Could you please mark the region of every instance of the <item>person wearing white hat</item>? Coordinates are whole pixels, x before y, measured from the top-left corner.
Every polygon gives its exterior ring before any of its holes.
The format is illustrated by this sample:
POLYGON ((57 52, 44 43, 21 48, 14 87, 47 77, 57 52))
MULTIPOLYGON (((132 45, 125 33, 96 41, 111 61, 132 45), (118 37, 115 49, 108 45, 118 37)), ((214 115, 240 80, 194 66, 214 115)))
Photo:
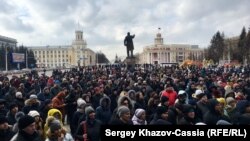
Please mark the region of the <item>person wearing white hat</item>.
POLYGON ((43 123, 42 118, 41 118, 39 113, 35 110, 31 110, 28 114, 30 116, 34 118, 35 120, 35 127, 37 131, 37 132, 40 136, 42 139, 44 135, 43 126, 42 127, 43 123))
POLYGON ((197 100, 197 108, 200 112, 201 110, 200 115, 196 115, 201 119, 203 119, 203 115, 209 110, 208 105, 208 99, 206 94, 203 94, 205 93, 201 90, 196 90, 195 93, 195 97, 197 100))
POLYGON ((179 90, 177 98, 175 102, 176 103, 183 104, 187 104, 188 103, 187 94, 184 90, 179 90))
POLYGON ((22 93, 18 91, 19 92, 16 92, 15 96, 19 98, 22 98, 23 97, 22 93))

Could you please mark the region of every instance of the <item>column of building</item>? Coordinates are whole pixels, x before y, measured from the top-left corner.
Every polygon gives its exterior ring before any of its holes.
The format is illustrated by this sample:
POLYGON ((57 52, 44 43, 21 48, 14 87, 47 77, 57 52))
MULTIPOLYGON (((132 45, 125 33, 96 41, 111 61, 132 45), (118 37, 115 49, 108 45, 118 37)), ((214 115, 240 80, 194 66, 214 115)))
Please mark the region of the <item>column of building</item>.
POLYGON ((53 62, 51 63, 54 68, 55 64, 55 51, 57 50, 53 50, 52 52, 53 56, 53 60, 52 58, 53 62))
POLYGON ((47 68, 47 64, 48 56, 47 58, 48 52, 47 54, 47 49, 46 47, 45 54, 45 66, 42 66, 45 67, 46 66, 47 68))
POLYGON ((62 49, 60 53, 60 59, 61 57, 60 62, 61 60, 61 66, 63 66, 63 54, 64 50, 62 49))

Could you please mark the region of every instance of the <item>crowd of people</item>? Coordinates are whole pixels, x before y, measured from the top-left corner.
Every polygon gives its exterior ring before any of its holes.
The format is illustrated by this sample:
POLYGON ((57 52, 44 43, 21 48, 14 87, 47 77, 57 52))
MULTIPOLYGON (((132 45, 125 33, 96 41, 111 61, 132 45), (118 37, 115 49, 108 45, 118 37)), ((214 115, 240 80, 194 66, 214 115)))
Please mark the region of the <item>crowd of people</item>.
POLYGON ((250 66, 238 67, 211 66, 204 68, 193 66, 183 68, 178 66, 164 67, 148 65, 136 65, 132 70, 123 65, 109 65, 105 66, 96 66, 75 68, 64 71, 55 69, 50 77, 45 73, 40 76, 34 72, 24 74, 18 77, 14 75, 10 79, 4 75, 0 75, 0 138, 4 141, 23 141, 21 140, 38 141, 42 140, 51 141, 57 140, 66 141, 81 140, 96 141, 100 140, 100 129, 101 125, 205 125, 243 125, 250 124, 250 66), (68 125, 70 130, 66 129, 64 125, 68 125))

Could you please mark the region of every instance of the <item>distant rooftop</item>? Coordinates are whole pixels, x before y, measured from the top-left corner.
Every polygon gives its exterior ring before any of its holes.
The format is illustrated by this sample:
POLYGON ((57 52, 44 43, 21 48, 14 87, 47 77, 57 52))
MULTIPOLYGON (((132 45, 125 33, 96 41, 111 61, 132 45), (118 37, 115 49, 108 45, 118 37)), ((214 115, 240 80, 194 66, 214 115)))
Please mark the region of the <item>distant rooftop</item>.
POLYGON ((13 38, 8 37, 0 35, 0 40, 4 41, 17 43, 17 40, 13 38))

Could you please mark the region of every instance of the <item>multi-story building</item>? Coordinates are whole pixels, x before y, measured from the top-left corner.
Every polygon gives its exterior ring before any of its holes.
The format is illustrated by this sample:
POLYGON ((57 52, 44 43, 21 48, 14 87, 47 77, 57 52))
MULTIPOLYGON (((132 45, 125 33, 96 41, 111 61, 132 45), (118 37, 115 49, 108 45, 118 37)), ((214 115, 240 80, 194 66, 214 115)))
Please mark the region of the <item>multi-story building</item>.
POLYGON ((156 64, 175 63, 182 63, 183 61, 188 59, 193 60, 202 60, 203 58, 204 50, 200 48, 199 47, 198 45, 180 44, 164 44, 163 39, 161 35, 161 33, 157 33, 156 36, 154 44, 144 47, 143 51, 140 55, 140 57, 139 62, 143 64, 145 63, 152 64, 156 64))
POLYGON ((232 58, 233 52, 236 52, 237 50, 239 40, 239 36, 237 36, 233 37, 227 38, 224 40, 225 46, 223 54, 223 57, 221 61, 220 61, 221 63, 228 62, 228 63, 230 62, 232 58))
POLYGON ((7 47, 16 47, 17 45, 17 40, 16 39, 3 36, 0 35, 0 46, 7 47))
POLYGON ((75 32, 75 40, 72 41, 72 45, 62 46, 63 45, 53 46, 37 46, 27 47, 32 50, 33 50, 37 63, 37 67, 55 68, 56 67, 65 67, 82 66, 95 65, 96 63, 96 57, 95 52, 88 48, 87 49, 87 44, 86 40, 83 39, 83 32, 79 30, 78 30, 76 31, 75 32))

